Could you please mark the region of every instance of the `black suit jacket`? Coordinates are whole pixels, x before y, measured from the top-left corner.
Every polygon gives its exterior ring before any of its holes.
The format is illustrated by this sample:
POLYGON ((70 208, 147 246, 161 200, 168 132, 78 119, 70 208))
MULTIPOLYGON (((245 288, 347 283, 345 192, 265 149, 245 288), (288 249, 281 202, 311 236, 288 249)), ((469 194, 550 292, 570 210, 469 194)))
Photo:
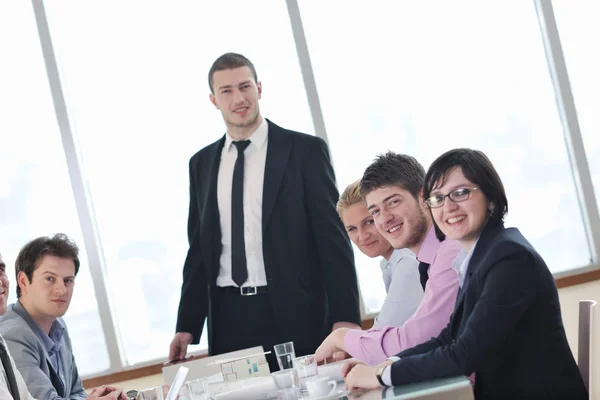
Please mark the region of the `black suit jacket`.
POLYGON ((567 341, 562 321, 558 294, 553 277, 541 257, 516 228, 505 229, 501 223, 488 223, 481 235, 473 253, 465 280, 449 324, 438 337, 398 354, 401 359, 392 365, 391 376, 394 385, 456 375, 469 375, 475 371, 475 398, 480 399, 587 399, 587 393, 567 341))
MULTIPOLYGON (((263 251, 270 300, 283 338, 294 341, 296 349, 312 349, 317 347, 331 330, 333 323, 339 321, 360 323, 357 282, 351 245, 334 207, 339 197, 327 146, 320 138, 284 129, 268 121, 268 143, 264 178, 262 215, 263 251)), ((183 282, 176 331, 192 333, 194 343, 198 343, 206 316, 209 324, 209 351, 213 335, 231 335, 240 334, 233 326, 230 332, 214 332, 211 328, 211 287, 215 287, 219 269, 222 243, 217 199, 217 177, 222 150, 225 141, 224 137, 201 150, 190 159, 190 205, 188 225, 189 249, 183 271, 183 282)))

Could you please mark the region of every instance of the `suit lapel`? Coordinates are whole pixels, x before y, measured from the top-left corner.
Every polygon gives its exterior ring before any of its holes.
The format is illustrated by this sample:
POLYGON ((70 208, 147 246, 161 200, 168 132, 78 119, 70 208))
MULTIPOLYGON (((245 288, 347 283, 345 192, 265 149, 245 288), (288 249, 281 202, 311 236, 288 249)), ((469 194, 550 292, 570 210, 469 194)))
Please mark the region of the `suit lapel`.
POLYGON ((267 120, 268 124, 268 144, 265 168, 263 190, 262 223, 263 235, 268 225, 283 178, 292 147, 292 138, 284 132, 283 129, 267 120))
POLYGON ((486 254, 490 244, 496 236, 498 229, 504 229, 503 223, 489 222, 484 228, 477 243, 469 264, 463 286, 459 292, 453 314, 453 328, 458 327, 454 324, 460 323, 464 306, 464 298, 471 281, 471 277, 478 268, 482 259, 486 254))
MULTIPOLYGON (((66 382, 63 383, 59 376, 57 372, 54 368, 47 352, 46 353, 46 360, 50 374, 50 379, 54 388, 55 388, 57 392, 60 397, 65 397, 66 393, 65 392, 65 388, 66 382)), ((58 361, 61 362, 61 367, 65 372, 65 366, 61 356, 58 361)), ((65 375, 65 380, 66 378, 66 372, 65 375)))
POLYGON ((211 243, 211 245, 206 247, 206 261, 212 273, 211 279, 218 275, 221 240, 220 219, 219 215, 217 193, 217 187, 218 173, 220 164, 221 154, 225 141, 225 135, 222 139, 214 143, 209 152, 206 162, 198 166, 198 168, 206 168, 206 171, 198 171, 198 174, 203 178, 196 184, 209 183, 203 188, 206 192, 201 201, 205 202, 201 217, 203 220, 200 236, 201 243, 211 243))

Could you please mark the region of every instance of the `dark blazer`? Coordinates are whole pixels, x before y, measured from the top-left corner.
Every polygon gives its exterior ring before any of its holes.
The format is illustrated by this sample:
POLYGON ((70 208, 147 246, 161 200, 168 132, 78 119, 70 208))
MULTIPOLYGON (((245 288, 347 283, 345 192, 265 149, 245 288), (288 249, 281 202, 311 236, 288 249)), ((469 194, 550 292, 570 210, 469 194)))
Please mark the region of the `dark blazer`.
POLYGON ((392 365, 391 376, 394 385, 456 375, 469 375, 475 371, 475 398, 480 399, 587 399, 587 392, 568 344, 563 326, 557 289, 552 275, 541 257, 516 228, 505 229, 502 224, 490 222, 482 232, 474 250, 463 286, 449 324, 438 337, 398 354, 401 359, 392 365))
POLYGON ((64 378, 64 386, 51 362, 50 357, 35 323, 18 300, 17 303, 9 305, 5 314, 0 320, 0 331, 13 358, 16 366, 28 388, 30 394, 39 400, 52 400, 57 398, 72 399, 86 399, 87 395, 82 385, 72 351, 71 341, 65 324, 61 317, 57 320, 65 329, 61 342, 61 348, 60 353, 61 363, 60 367, 64 378))
MULTIPOLYGON (((273 307, 277 323, 283 337, 294 342, 297 349, 315 349, 331 330, 333 323, 339 321, 360 323, 357 282, 352 249, 335 207, 339 196, 327 146, 320 138, 284 129, 268 121, 268 143, 265 168, 262 213, 263 253, 268 285, 268 295, 273 307)), ((198 343, 206 316, 209 324, 209 351, 214 333, 211 324, 211 287, 215 286, 219 270, 219 260, 222 246, 217 197, 217 177, 222 150, 225 141, 224 137, 201 150, 190 159, 190 205, 188 227, 189 249, 183 271, 183 282, 176 331, 192 333, 194 343, 198 343)), ((218 336, 240 334, 233 328, 231 332, 217 332, 218 336)))

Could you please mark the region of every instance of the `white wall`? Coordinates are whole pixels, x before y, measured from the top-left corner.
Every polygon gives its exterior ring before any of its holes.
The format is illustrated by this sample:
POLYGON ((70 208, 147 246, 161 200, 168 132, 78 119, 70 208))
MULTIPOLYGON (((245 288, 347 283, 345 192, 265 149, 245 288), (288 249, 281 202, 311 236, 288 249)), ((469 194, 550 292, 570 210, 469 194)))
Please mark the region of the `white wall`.
POLYGON ((593 375, 591 387, 591 394, 590 399, 600 400, 600 281, 593 281, 585 284, 559 289, 559 295, 561 304, 563 319, 569 343, 575 357, 577 357, 578 345, 578 318, 579 300, 594 300, 599 303, 595 308, 593 335, 593 355, 591 360, 593 369, 592 371, 593 375))

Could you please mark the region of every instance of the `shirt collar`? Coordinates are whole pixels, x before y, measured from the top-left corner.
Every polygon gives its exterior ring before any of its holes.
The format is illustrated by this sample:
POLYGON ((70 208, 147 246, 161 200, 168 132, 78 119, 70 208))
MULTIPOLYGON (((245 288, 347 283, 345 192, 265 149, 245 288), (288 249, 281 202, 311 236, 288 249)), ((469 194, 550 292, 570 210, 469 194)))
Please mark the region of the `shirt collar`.
POLYGON ((432 224, 421 246, 417 255, 417 260, 431 265, 434 261, 440 246, 440 242, 437 237, 435 233, 435 229, 432 224))
POLYGON ((459 283, 462 288, 465 279, 469 264, 477 244, 479 239, 479 236, 476 241, 468 253, 466 253, 463 248, 456 258, 452 266, 457 272, 459 276, 459 283))
POLYGON ((414 253, 410 249, 407 248, 395 249, 389 259, 389 261, 382 257, 380 261, 380 266, 383 271, 388 268, 396 265, 402 259, 406 257, 410 257, 415 258, 414 253))
POLYGON ((62 338, 64 334, 65 327, 62 322, 58 319, 55 320, 50 329, 49 334, 46 334, 29 314, 19 301, 17 301, 16 306, 21 310, 28 315, 37 331, 36 333, 43 343, 45 348, 49 355, 60 351, 61 347, 62 338))
MULTIPOLYGON (((263 147, 267 141, 268 133, 268 124, 265 118, 263 118, 263 121, 248 139, 251 141, 250 147, 255 147, 259 149, 263 147)), ((227 132, 225 138, 224 148, 230 151, 232 146, 232 142, 236 140, 227 132)))

